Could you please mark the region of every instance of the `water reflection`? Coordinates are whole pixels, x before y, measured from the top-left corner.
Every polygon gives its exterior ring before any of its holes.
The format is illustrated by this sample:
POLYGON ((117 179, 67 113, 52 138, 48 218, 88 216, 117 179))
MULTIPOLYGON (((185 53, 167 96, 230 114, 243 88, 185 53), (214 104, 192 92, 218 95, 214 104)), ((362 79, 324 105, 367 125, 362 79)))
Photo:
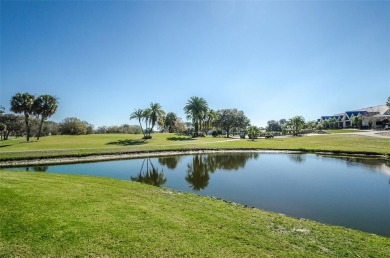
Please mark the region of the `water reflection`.
POLYGON ((348 167, 361 167, 370 168, 370 169, 390 175, 390 161, 388 160, 374 158, 370 158, 350 157, 332 157, 330 158, 334 158, 342 160, 345 160, 348 167))
POLYGON ((159 171, 159 169, 155 167, 150 158, 145 158, 147 159, 144 159, 140 170, 138 175, 135 177, 131 177, 131 181, 133 181, 147 184, 160 187, 160 186, 165 184, 167 180, 164 175, 163 170, 159 171), (145 165, 146 162, 146 167, 145 165))
POLYGON ((167 168, 171 169, 175 169, 180 161, 182 156, 170 156, 168 157, 162 157, 158 158, 158 160, 159 164, 167 166, 167 168))
POLYGON ((48 170, 49 166, 35 166, 31 167, 27 167, 26 166, 25 171, 30 171, 31 168, 33 170, 31 171, 38 172, 46 172, 48 170))
POLYGON ((218 169, 233 170, 237 170, 245 167, 246 161, 253 158, 257 159, 259 155, 258 153, 235 153, 237 154, 207 155, 193 155, 191 163, 187 164, 187 175, 185 179, 193 190, 198 191, 205 189, 209 183, 210 177, 209 173, 214 173, 218 169))
POLYGON ((306 159, 306 155, 304 154, 289 154, 288 156, 290 160, 295 162, 298 163, 304 163, 306 159))

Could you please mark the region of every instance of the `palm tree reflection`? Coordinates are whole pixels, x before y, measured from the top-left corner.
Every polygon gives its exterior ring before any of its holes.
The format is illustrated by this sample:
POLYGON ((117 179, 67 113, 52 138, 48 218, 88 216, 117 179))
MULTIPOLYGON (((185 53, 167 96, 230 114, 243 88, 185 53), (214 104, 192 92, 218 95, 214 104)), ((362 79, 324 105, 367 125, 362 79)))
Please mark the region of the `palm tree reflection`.
POLYGON ((258 153, 241 153, 229 154, 223 153, 225 154, 199 155, 194 155, 191 163, 187 164, 187 175, 185 179, 193 190, 198 191, 205 189, 208 186, 210 178, 210 173, 214 173, 217 169, 232 170, 237 170, 244 167, 248 159, 254 158, 257 159, 259 155, 258 153))
POLYGON ((164 175, 163 170, 159 171, 158 168, 155 168, 150 158, 148 158, 143 161, 139 174, 135 177, 131 177, 131 181, 133 181, 147 184, 160 187, 160 186, 165 184, 167 180, 164 175), (146 170, 144 170, 144 166, 146 162, 146 170))

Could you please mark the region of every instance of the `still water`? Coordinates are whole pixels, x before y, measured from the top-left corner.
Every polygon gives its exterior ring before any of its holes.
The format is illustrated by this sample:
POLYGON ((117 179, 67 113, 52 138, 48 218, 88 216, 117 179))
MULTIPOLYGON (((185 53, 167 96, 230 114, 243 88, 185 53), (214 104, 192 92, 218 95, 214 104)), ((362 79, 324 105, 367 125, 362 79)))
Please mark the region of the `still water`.
POLYGON ((109 177, 140 182, 208 196, 212 196, 237 203, 296 217, 310 219, 324 223, 349 227, 390 237, 390 162, 376 159, 323 157, 311 154, 271 154, 249 153, 219 153, 217 154, 205 154, 163 157, 65 165, 41 166, 37 167, 11 168, 15 170, 25 170, 39 172, 45 171, 55 173, 80 174, 109 177))

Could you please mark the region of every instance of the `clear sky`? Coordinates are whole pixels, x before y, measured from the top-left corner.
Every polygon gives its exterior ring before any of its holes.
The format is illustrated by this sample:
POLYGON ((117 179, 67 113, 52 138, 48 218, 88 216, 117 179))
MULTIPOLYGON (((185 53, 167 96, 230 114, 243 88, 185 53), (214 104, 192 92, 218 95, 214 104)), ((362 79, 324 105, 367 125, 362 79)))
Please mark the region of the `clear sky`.
POLYGON ((301 115, 310 120, 348 110, 384 104, 390 94, 390 1, 32 1, 1 1, 1 67, 0 104, 6 107, 8 113, 10 99, 16 92, 29 92, 36 95, 49 94, 59 97, 59 110, 51 119, 58 122, 67 117, 76 117, 98 126, 106 125, 137 124, 128 118, 135 108, 147 108, 151 102, 159 102, 166 112, 175 112, 185 120, 183 108, 190 96, 204 97, 213 109, 236 108, 244 111, 254 125, 265 126, 268 120, 286 118, 301 115))

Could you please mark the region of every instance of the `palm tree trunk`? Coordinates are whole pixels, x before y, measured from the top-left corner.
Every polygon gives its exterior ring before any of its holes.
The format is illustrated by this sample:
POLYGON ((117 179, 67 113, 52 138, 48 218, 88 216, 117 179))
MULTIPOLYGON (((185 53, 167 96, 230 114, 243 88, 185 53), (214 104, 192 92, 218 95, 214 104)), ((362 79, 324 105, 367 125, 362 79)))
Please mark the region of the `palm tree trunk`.
POLYGON ((38 133, 37 140, 39 140, 41 133, 42 128, 44 120, 44 116, 42 116, 40 124, 38 133))
POLYGON ((142 127, 141 120, 142 119, 139 119, 139 123, 143 134, 145 138, 145 133, 142 127))
POLYGON ((26 139, 28 143, 30 136, 30 131, 29 122, 28 120, 29 116, 26 112, 25 114, 25 118, 26 132, 26 139))

